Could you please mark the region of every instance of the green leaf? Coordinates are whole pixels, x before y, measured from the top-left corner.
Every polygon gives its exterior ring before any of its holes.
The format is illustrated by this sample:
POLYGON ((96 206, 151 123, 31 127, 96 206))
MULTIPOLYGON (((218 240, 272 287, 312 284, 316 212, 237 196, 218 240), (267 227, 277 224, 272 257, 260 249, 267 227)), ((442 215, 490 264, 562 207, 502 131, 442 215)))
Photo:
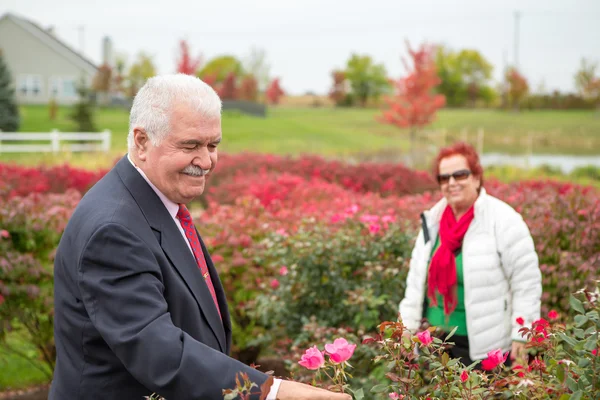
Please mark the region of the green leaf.
POLYGON ((581 339, 585 338, 584 337, 584 333, 583 329, 577 328, 576 327, 573 331, 576 338, 581 339))
POLYGON ((567 386, 571 391, 575 392, 578 388, 577 382, 574 381, 573 378, 569 377, 567 377, 566 382, 567 386))
POLYGON ((557 335, 561 340, 567 343, 572 347, 574 347, 577 345, 577 341, 574 339, 566 335, 562 332, 559 332, 557 335))
POLYGON ((389 386, 390 385, 384 384, 379 384, 371 388, 371 392, 374 393, 381 393, 388 390, 389 386))
POLYGON ((443 366, 446 366, 448 364, 449 358, 449 357, 448 353, 444 352, 441 358, 441 362, 443 366))
POLYGON ((571 395, 570 400, 580 400, 582 398, 583 392, 579 390, 578 390, 571 395))
POLYGON ((597 346, 597 339, 596 335, 589 336, 585 343, 584 348, 586 350, 590 351, 594 350, 597 346))
POLYGON ((570 302, 571 308, 572 308, 576 311, 581 314, 585 314, 585 311, 582 302, 572 295, 570 295, 570 302))
POLYGON ((576 327, 581 327, 586 323, 587 323, 589 319, 587 316, 583 315, 576 315, 574 319, 576 324, 576 327))
POLYGON ((588 367, 591 363, 592 362, 588 359, 583 357, 581 358, 580 358, 578 363, 577 364, 580 368, 584 368, 588 367))
POLYGON ((564 382, 565 376, 565 367, 563 364, 559 364, 557 368, 556 373, 558 379, 560 383, 564 382))
POLYGON ((453 336, 456 332, 458 328, 458 326, 457 326, 451 330, 451 332, 447 335, 445 339, 446 341, 453 336))
POLYGON ((570 396, 569 394, 564 394, 558 399, 561 400, 569 400, 570 396))
POLYGON ((355 400, 362 400, 364 397, 363 389, 361 388, 353 392, 355 400))

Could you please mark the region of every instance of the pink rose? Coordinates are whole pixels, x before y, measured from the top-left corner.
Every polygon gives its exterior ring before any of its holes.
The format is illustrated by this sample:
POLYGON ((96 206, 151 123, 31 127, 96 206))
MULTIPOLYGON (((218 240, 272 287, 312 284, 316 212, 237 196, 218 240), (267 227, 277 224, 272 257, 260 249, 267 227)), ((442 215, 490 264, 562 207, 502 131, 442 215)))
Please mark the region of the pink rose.
POLYGON ((595 356, 598 354, 598 349, 594 349, 590 352, 595 356))
POLYGON ((370 225, 369 226, 369 231, 371 234, 375 234, 379 232, 381 228, 379 224, 374 223, 370 225))
POLYGON ((212 260, 214 263, 218 263, 224 261, 224 257, 220 255, 216 254, 216 255, 211 256, 212 260))
POLYGON ((346 361, 351 358, 356 347, 356 344, 350 344, 345 340, 347 339, 339 338, 334 340, 334 344, 326 344, 325 347, 326 352, 330 355, 330 359, 335 363, 341 363, 346 361))
POLYGON ((548 314, 548 318, 551 320, 555 320, 559 318, 559 315, 557 311, 555 310, 551 310, 548 314))
POLYGON ((523 326, 525 322, 523 318, 521 317, 520 317, 516 318, 517 325, 518 323, 521 326, 523 326))
POLYGON ((402 396, 395 392, 391 393, 389 393, 389 398, 393 400, 398 400, 403 398, 405 396, 402 396))
POLYGON ((464 383, 465 382, 469 379, 469 375, 467 371, 465 370, 464 369, 460 376, 460 381, 464 383))
POLYGON ((395 221, 395 217, 391 215, 386 215, 382 217, 381 220, 384 223, 390 223, 395 221))
POLYGON ((7 230, 0 230, 0 237, 5 238, 9 238, 10 234, 7 230))
POLYGON ((346 208, 344 212, 347 214, 351 214, 349 215, 356 214, 359 210, 359 206, 355 204, 351 206, 347 208, 346 208))
POLYGON ((288 235, 285 229, 281 228, 277 230, 276 229, 276 233, 281 236, 287 237, 288 235))
POLYGON ((318 369, 323 366, 325 362, 323 354, 317 347, 318 346, 313 346, 305 351, 300 360, 299 364, 308 369, 313 370, 318 369))
POLYGON ((426 330, 422 332, 421 332, 416 335, 420 342, 425 346, 427 346, 433 342, 433 340, 429 331, 430 330, 426 330))
POLYGON ((377 215, 365 214, 358 219, 362 222, 365 223, 375 223, 379 221, 379 217, 377 215))
POLYGON ((270 285, 272 289, 277 289, 280 285, 279 281, 277 279, 273 279, 270 281, 270 285))
POLYGON ((282 266, 279 271, 280 275, 283 276, 287 275, 288 273, 288 268, 286 266, 282 266))
POLYGON ((508 355, 507 351, 503 356, 501 348, 487 353, 487 358, 482 361, 481 365, 484 370, 492 370, 506 361, 508 355))

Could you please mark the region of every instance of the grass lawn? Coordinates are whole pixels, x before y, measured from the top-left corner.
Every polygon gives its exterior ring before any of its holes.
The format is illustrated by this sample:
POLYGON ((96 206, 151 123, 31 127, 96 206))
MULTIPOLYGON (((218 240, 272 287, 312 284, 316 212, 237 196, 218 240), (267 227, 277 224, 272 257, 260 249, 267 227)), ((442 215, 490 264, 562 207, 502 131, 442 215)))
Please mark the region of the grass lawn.
POLYGON ((37 384, 48 383, 51 379, 42 370, 48 371, 48 368, 36 358, 37 353, 33 345, 23 338, 15 334, 9 334, 7 340, 10 346, 20 352, 26 354, 28 358, 18 356, 7 350, 4 346, 0 346, 0 391, 11 389, 18 389, 37 384))
MULTIPOLYGON (((223 117, 224 141, 220 149, 225 152, 247 151, 286 154, 314 153, 329 157, 342 158, 400 154, 408 148, 407 132, 378 122, 377 109, 290 108, 269 108, 268 117, 263 119, 230 112, 225 113, 223 117)), ((444 130, 446 143, 464 138, 476 144, 478 128, 484 129, 484 151, 523 154, 526 150, 529 133, 534 135, 534 152, 539 153, 600 155, 600 117, 593 112, 583 111, 526 111, 519 113, 490 110, 447 110, 441 111, 431 129, 437 132, 444 130)), ((112 130, 112 154, 61 154, 58 158, 50 154, 0 154, 0 161, 15 161, 28 164, 51 163, 67 161, 77 165, 93 168, 99 165, 105 166, 124 152, 128 125, 128 114, 126 110, 114 109, 101 109, 96 111, 95 120, 98 128, 112 130)), ((24 132, 37 132, 58 129, 62 131, 73 130, 73 124, 68 119, 69 108, 60 108, 56 120, 49 121, 47 106, 27 106, 22 108, 22 125, 20 130, 24 132)), ((425 142, 435 147, 443 144, 444 134, 429 135, 425 142)))

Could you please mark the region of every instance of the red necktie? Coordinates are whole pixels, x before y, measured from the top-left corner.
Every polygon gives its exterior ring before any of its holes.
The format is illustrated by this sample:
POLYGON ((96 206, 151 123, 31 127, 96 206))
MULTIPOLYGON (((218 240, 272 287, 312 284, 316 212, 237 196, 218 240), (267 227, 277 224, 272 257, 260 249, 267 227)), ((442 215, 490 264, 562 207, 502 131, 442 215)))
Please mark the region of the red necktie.
POLYGON ((190 214, 188 209, 184 204, 180 204, 178 212, 176 216, 180 221, 186 236, 190 244, 198 266, 207 285, 212 297, 220 317, 222 318, 218 304, 215 291, 210 276, 204 255, 203 254, 199 239, 190 214))

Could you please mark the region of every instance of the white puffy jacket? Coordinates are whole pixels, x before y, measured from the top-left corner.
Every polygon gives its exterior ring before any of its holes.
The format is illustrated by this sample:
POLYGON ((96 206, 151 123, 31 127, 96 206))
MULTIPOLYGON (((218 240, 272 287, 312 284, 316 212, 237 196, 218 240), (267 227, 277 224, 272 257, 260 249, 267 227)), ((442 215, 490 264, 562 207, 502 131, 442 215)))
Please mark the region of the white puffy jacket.
MULTIPOLYGON (((533 241, 528 228, 521 216, 512 207, 498 199, 487 194, 482 187, 474 208, 474 217, 464 237, 463 248, 464 296, 470 354, 472 361, 485 358, 488 352, 499 348, 509 351, 513 340, 524 340, 518 332, 521 327, 515 320, 522 316, 527 326, 540 317, 541 296, 542 292, 541 275, 533 241)), ((412 253, 404 300, 400 301, 399 311, 404 324, 412 331, 417 330, 423 315, 423 304, 427 285, 426 281, 432 247, 438 234, 441 217, 447 203, 443 198, 431 210, 424 212, 425 222, 429 232, 429 241, 425 244, 423 228, 419 233, 412 253)))

